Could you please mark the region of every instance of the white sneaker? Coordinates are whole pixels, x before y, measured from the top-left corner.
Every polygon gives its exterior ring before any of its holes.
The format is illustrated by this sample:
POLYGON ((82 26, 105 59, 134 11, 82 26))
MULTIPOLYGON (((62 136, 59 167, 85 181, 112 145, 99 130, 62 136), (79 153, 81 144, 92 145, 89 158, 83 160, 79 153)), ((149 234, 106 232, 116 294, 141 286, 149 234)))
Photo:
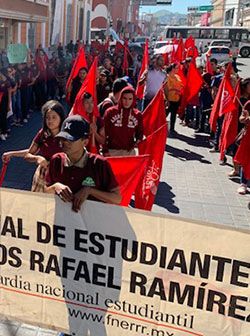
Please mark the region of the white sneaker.
POLYGON ((241 184, 237 191, 240 195, 245 195, 247 192, 247 185, 245 184, 241 184))
POLYGON ((24 119, 23 122, 26 123, 29 121, 26 119, 24 119))
POLYGON ((5 135, 3 134, 1 134, 0 137, 1 140, 5 141, 6 139, 5 135))

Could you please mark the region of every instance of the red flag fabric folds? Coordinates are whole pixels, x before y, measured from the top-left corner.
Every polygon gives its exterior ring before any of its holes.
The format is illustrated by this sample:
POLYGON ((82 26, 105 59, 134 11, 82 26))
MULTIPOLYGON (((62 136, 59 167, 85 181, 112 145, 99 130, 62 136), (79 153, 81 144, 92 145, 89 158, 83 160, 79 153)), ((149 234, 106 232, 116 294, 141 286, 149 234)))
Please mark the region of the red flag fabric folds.
POLYGON ((119 51, 123 50, 124 47, 122 43, 118 41, 116 41, 115 49, 114 53, 117 55, 119 52, 119 51))
POLYGON ((165 124, 166 122, 165 104, 164 97, 163 89, 161 88, 155 96, 151 102, 144 111, 143 114, 143 120, 144 136, 148 136, 165 124))
POLYGON ((144 71, 148 69, 149 58, 148 45, 148 41, 147 39, 145 44, 144 51, 144 52, 141 69, 139 74, 137 87, 136 90, 136 95, 138 99, 143 99, 144 95, 145 82, 143 85, 139 85, 139 81, 141 78, 144 72, 144 71))
POLYGON ((78 54, 76 58, 73 66, 69 77, 66 86, 66 90, 68 89, 73 79, 77 77, 78 74, 80 69, 84 67, 87 68, 87 63, 85 55, 84 49, 85 48, 81 47, 78 54))
POLYGON ((141 179, 136 190, 135 197, 135 207, 141 209, 147 210, 151 211, 157 191, 158 185, 159 184, 162 167, 163 157, 165 149, 166 144, 167 132, 167 125, 166 123, 149 136, 138 145, 140 155, 150 154, 150 156, 145 174, 141 179))
POLYGON ((188 72, 187 74, 186 83, 181 101, 181 105, 179 109, 179 115, 182 116, 184 115, 185 109, 188 104, 198 93, 199 92, 203 82, 203 79, 194 62, 191 62, 189 66, 188 72))
POLYGON ((108 157, 107 159, 110 164, 114 174, 120 187, 120 191, 122 196, 122 200, 120 205, 124 206, 128 206, 130 202, 132 194, 135 192, 136 188, 144 173, 149 159, 149 155, 138 155, 140 156, 118 157, 108 157))
POLYGON ((185 50, 183 40, 184 39, 180 38, 177 49, 174 55, 174 58, 176 62, 182 62, 184 59, 184 54, 185 50))
POLYGON ((127 76, 128 76, 128 67, 129 69, 128 57, 127 48, 124 48, 124 55, 122 69, 123 67, 123 74, 127 76))
POLYGON ((2 92, 0 92, 0 103, 1 103, 4 93, 2 92))
POLYGON ((84 81, 81 88, 78 93, 76 97, 75 102, 73 106, 71 114, 76 115, 74 114, 78 114, 82 116, 87 122, 91 122, 85 110, 84 109, 82 99, 84 93, 87 92, 91 94, 93 98, 94 103, 94 107, 93 116, 98 118, 99 114, 97 104, 96 84, 97 70, 98 61, 98 57, 96 57, 84 81))
POLYGON ((249 123, 246 129, 246 133, 242 139, 240 143, 240 145, 234 158, 234 161, 242 166, 245 178, 248 180, 250 180, 250 155, 249 157, 250 149, 250 125, 249 123))
POLYGON ((209 122, 211 130, 215 133, 216 129, 217 120, 220 114, 221 107, 222 95, 224 87, 224 84, 225 78, 230 78, 230 77, 232 70, 232 64, 230 63, 227 67, 224 77, 221 82, 215 99, 214 102, 210 116, 209 122))
POLYGON ((210 59, 206 54, 206 73, 208 73, 212 75, 213 75, 212 65, 211 64, 210 59))
POLYGON ((238 113, 239 103, 238 103, 240 96, 240 80, 239 80, 236 86, 235 93, 234 102, 235 100, 235 109, 232 111, 226 114, 223 121, 222 130, 220 140, 220 160, 223 160, 225 156, 225 153, 229 146, 233 144, 237 136, 238 130, 238 120, 239 116, 238 113))
POLYGON ((195 41, 193 37, 192 36, 191 34, 185 41, 184 45, 185 49, 193 48, 195 45, 195 41))
POLYGON ((221 102, 219 112, 219 116, 233 111, 236 107, 235 103, 234 102, 235 92, 230 81, 230 75, 225 76, 223 80, 222 91, 221 102))

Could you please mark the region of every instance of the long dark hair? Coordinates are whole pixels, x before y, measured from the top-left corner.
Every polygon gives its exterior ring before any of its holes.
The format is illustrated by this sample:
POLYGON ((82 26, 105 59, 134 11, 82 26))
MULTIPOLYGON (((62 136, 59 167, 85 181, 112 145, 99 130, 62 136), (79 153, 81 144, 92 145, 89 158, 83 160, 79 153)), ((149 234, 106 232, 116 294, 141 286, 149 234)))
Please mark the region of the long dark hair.
POLYGON ((59 129, 61 129, 62 124, 65 118, 65 111, 63 106, 62 105, 62 104, 55 100, 51 100, 47 102, 42 106, 43 122, 43 132, 49 134, 50 132, 50 131, 46 123, 46 115, 49 110, 52 110, 57 113, 60 118, 60 122, 59 129))

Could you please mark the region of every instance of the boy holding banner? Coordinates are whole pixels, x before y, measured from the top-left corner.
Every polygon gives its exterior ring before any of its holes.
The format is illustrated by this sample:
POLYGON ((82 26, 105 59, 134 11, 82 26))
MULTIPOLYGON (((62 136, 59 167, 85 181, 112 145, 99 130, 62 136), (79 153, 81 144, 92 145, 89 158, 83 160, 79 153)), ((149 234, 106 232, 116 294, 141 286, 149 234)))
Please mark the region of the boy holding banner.
POLYGON ((62 146, 64 153, 59 153, 53 156, 51 160, 49 170, 46 177, 46 185, 45 192, 57 194, 64 202, 72 202, 72 209, 77 212, 79 211, 83 202, 88 198, 108 203, 119 204, 121 200, 120 190, 109 163, 102 157, 87 153, 86 146, 88 145, 90 132, 89 125, 81 116, 77 115, 66 118, 62 126, 61 131, 57 136, 61 139, 62 146))

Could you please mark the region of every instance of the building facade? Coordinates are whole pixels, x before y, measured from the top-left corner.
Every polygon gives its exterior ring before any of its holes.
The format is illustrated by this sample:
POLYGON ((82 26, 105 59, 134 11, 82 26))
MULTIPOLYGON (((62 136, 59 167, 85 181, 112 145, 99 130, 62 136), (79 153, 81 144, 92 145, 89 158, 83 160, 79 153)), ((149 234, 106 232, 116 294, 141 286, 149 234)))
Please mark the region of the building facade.
POLYGON ((80 40, 89 43, 91 39, 91 28, 106 29, 111 26, 119 33, 130 37, 138 31, 139 12, 140 0, 0 0, 0 49, 5 49, 9 43, 21 43, 26 44, 33 52, 40 43, 44 48, 61 43, 65 45, 72 41, 80 40))
POLYGON ((211 13, 211 26, 223 26, 224 24, 224 14, 225 4, 225 0, 212 0, 212 4, 214 8, 213 9, 211 13))
POLYGON ((53 45, 57 45, 59 42, 66 46, 72 39, 73 41, 80 40, 86 42, 90 41, 91 13, 92 15, 92 0, 50 0, 50 27, 51 25, 50 44, 53 45))
POLYGON ((248 27, 250 30, 250 3, 246 6, 245 6, 242 12, 242 24, 244 27, 248 27))
POLYGON ((240 13, 240 1, 238 0, 225 0, 224 9, 224 25, 227 26, 237 26, 239 25, 240 13))
POLYGON ((35 48, 35 45, 40 43, 44 45, 48 44, 49 30, 49 0, 0 0, 0 49, 5 49, 9 43, 26 43, 31 49, 35 48))

